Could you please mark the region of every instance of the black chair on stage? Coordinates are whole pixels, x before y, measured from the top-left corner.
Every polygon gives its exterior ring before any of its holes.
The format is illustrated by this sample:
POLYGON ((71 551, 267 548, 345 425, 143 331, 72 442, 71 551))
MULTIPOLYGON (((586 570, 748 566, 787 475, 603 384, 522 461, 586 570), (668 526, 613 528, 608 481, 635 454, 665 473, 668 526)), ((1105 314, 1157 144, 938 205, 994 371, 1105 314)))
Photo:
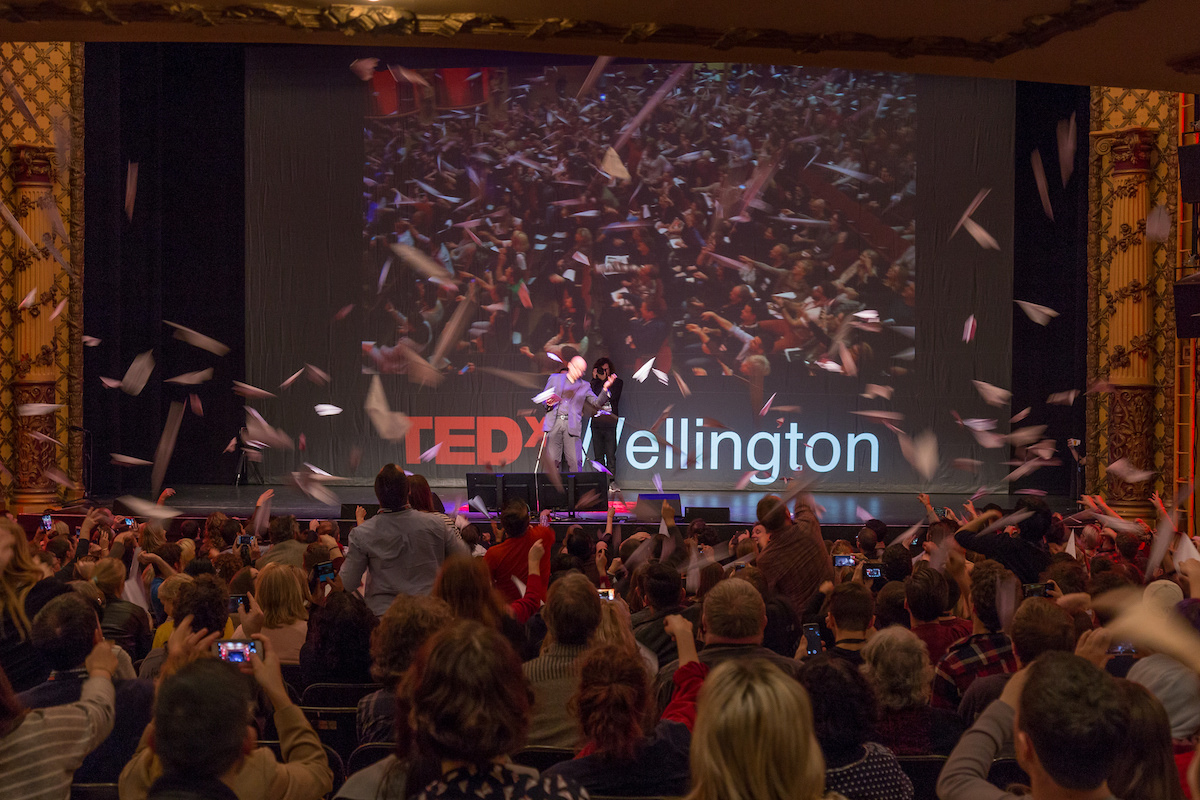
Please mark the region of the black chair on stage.
POLYGON ((312 726, 323 744, 333 749, 345 762, 358 746, 356 725, 357 707, 314 707, 301 705, 301 710, 312 726))
POLYGON ((360 745, 352 752, 346 763, 347 775, 351 775, 380 761, 396 752, 396 743, 373 742, 360 745))
POLYGON ((70 786, 70 800, 118 800, 119 796, 118 783, 77 783, 70 786))
POLYGON ((911 780, 914 790, 914 800, 937 800, 936 786, 942 768, 947 761, 947 757, 936 755, 920 755, 918 756, 899 756, 897 760, 905 773, 911 780))
POLYGON ((1027 773, 1022 769, 1014 758, 994 759, 988 777, 988 782, 1004 790, 1013 784, 1030 787, 1030 779, 1027 773))
POLYGON ((382 688, 380 684, 369 683, 365 684, 315 683, 305 688, 302 694, 302 701, 298 704, 303 706, 336 708, 356 706, 363 697, 382 688))
MULTIPOLYGON (((333 777, 333 787, 331 791, 326 797, 333 797, 345 781, 347 774, 343 760, 339 754, 327 745, 323 746, 333 777)), ((280 763, 284 762, 281 744, 279 740, 261 740, 257 743, 262 747, 269 747, 274 753, 276 758, 280 763)))
POLYGON ((519 765, 534 768, 540 772, 556 764, 574 758, 575 754, 573 749, 543 746, 528 746, 512 756, 512 760, 519 765))

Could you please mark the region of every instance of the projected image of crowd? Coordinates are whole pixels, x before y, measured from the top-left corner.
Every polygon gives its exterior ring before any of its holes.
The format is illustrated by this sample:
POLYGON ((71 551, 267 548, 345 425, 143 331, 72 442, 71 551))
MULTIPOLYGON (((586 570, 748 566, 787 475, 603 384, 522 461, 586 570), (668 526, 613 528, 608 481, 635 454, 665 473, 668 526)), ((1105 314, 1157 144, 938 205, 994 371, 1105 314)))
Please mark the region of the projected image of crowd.
POLYGON ((428 89, 406 69, 397 85, 430 103, 366 121, 364 285, 373 341, 363 343, 364 371, 402 374, 411 368, 413 352, 442 372, 465 371, 476 365, 547 369, 556 355, 610 356, 625 375, 654 359, 656 369, 690 377, 836 373, 869 380, 902 374, 914 355, 915 293, 915 82, 912 76, 789 67, 689 65, 660 99, 676 65, 611 66, 581 94, 588 67, 474 72, 457 108, 432 108, 453 93, 432 70, 428 89), (469 311, 450 326, 456 307, 470 300, 469 311))

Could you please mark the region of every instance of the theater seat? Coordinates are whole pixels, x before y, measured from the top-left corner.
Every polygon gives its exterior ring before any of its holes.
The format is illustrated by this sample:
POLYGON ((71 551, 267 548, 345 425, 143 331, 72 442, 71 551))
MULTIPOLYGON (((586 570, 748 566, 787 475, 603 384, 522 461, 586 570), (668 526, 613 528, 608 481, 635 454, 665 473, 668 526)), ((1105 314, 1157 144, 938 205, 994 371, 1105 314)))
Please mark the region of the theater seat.
POLYGON ((299 705, 315 707, 348 707, 355 706, 365 696, 382 688, 380 684, 369 683, 365 684, 315 683, 305 688, 299 705))
POLYGON ((75 783, 70 788, 70 800, 119 800, 119 789, 117 783, 75 783))
MULTIPOLYGON (((326 797, 332 797, 336 794, 343 784, 347 775, 343 760, 339 754, 327 745, 323 745, 330 769, 333 774, 333 787, 331 791, 326 797)), ((268 747, 274 752, 276 759, 279 763, 284 763, 281 742, 276 740, 259 740, 257 744, 261 747, 268 747)), ((73 794, 71 800, 76 800, 73 794)))
POLYGON ((558 763, 574 758, 575 753, 572 749, 542 746, 528 746, 512 756, 512 760, 518 764, 536 769, 540 772, 558 763))
POLYGON ((301 706, 301 710, 312 726, 323 744, 332 749, 344 760, 349 758, 358 745, 356 726, 357 707, 336 708, 301 706))
POLYGON ((396 745, 392 743, 373 742, 359 745, 351 754, 346 763, 347 774, 351 775, 380 761, 396 752, 396 745))
POLYGON ((902 769, 912 782, 914 790, 914 800, 937 800, 937 794, 936 789, 941 770, 947 760, 945 756, 931 755, 922 755, 918 756, 899 756, 898 761, 902 769))
POLYGON ((1025 786, 1030 786, 1030 779, 1028 775, 1019 765, 1015 759, 995 759, 988 774, 988 781, 995 786, 1007 791, 1009 786, 1015 784, 1025 786))

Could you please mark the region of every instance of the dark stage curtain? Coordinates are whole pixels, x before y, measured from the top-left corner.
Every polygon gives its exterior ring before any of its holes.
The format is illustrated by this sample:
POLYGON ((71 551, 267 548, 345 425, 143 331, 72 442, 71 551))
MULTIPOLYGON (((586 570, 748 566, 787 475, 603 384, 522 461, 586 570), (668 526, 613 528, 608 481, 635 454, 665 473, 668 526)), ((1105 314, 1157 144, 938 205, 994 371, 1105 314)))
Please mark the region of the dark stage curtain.
POLYGON ((238 457, 221 451, 242 424, 242 400, 232 393, 230 381, 244 376, 244 59, 242 46, 121 43, 93 43, 86 46, 85 111, 86 122, 85 193, 87 236, 84 290, 84 334, 102 339, 99 346, 85 349, 84 425, 93 434, 95 462, 92 490, 103 493, 149 492, 150 467, 121 470, 108 464, 111 451, 152 460, 170 404, 198 393, 203 406, 203 419, 186 412, 166 483, 232 482, 238 457), (136 354, 152 350, 157 366, 143 391, 136 397, 101 386, 100 375, 120 379, 136 354), (221 358, 173 338, 173 331, 163 319, 193 328, 228 344, 231 353, 221 358), (195 388, 162 383, 165 378, 214 367, 213 379, 195 388), (127 164, 139 163, 133 220, 126 219, 124 208, 127 164))

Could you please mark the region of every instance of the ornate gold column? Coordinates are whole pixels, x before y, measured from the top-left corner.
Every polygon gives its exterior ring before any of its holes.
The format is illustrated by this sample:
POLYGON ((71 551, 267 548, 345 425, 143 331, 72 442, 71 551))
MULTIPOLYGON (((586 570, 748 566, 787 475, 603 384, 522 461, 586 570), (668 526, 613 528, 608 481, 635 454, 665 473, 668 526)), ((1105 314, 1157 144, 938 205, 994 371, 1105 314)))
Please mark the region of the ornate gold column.
MULTIPOLYGON (((1112 386, 1108 418, 1108 452, 1105 464, 1124 459, 1137 470, 1154 470, 1153 436, 1154 430, 1154 368, 1151 349, 1153 313, 1146 296, 1151 286, 1152 248, 1146 237, 1146 219, 1150 209, 1149 177, 1158 131, 1144 127, 1130 127, 1121 129, 1093 132, 1095 153, 1108 164, 1114 185, 1110 221, 1102 236, 1108 249, 1102 257, 1109 259, 1108 282, 1099 292, 1111 303, 1107 349, 1100 357, 1112 386)), ((1150 515, 1153 480, 1129 484, 1112 474, 1105 474, 1109 501, 1115 510, 1128 517, 1150 515)))
MULTIPOLYGON (((57 377, 55 323, 50 317, 62 298, 56 284, 58 265, 43 242, 43 235, 55 236, 47 205, 54 205, 51 149, 27 145, 14 145, 13 150, 12 174, 15 187, 14 216, 37 247, 31 250, 26 242, 19 242, 15 259, 15 311, 17 369, 14 384, 14 403, 18 410, 25 404, 55 404, 55 382, 57 377)), ((47 468, 58 468, 59 445, 30 434, 37 433, 56 440, 56 413, 17 416, 16 425, 15 503, 23 509, 32 510, 58 503, 57 484, 45 475, 47 468)))

